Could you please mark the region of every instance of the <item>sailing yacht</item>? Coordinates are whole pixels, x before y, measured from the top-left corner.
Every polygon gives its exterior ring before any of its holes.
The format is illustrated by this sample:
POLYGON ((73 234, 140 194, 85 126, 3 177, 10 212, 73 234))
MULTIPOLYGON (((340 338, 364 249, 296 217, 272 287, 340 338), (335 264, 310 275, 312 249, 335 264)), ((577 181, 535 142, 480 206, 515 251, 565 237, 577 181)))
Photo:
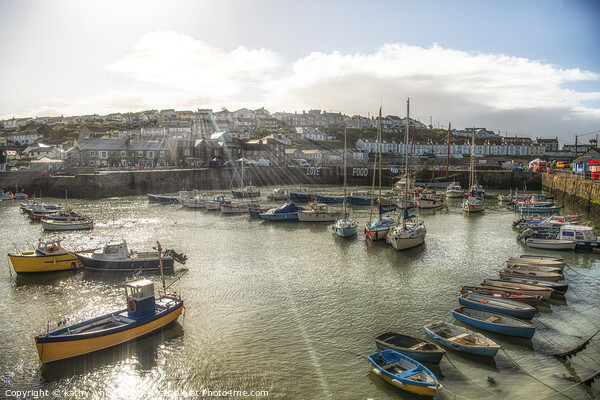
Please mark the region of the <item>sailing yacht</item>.
MULTIPOLYGON (((390 229, 397 225, 399 223, 393 216, 387 215, 397 209, 394 208, 384 209, 382 203, 382 181, 381 174, 382 168, 381 164, 382 160, 381 150, 382 142, 382 116, 380 107, 379 114, 379 120, 378 141, 379 145, 378 150, 378 154, 375 161, 376 166, 378 156, 379 164, 379 194, 377 203, 378 216, 375 220, 371 220, 375 201, 371 200, 371 209, 369 221, 365 228, 365 234, 368 240, 380 240, 385 238, 390 229)), ((373 184, 375 181, 375 174, 373 178, 373 184)))
MULTIPOLYGON (((392 246, 395 250, 402 250, 414 247, 424 243, 426 234, 426 229, 424 224, 416 215, 409 215, 409 211, 406 207, 398 225, 390 229, 386 237, 386 242, 392 246)), ((405 139, 405 143, 408 143, 409 133, 409 98, 407 101, 407 122, 405 139)), ((406 167, 406 176, 408 176, 408 150, 406 156, 405 169, 406 167)), ((408 180, 406 180, 404 196, 408 196, 408 180)))
POLYGON ((357 230, 358 226, 357 222, 351 219, 348 214, 347 210, 346 181, 346 131, 345 129, 344 138, 344 191, 343 210, 340 218, 336 220, 335 224, 331 228, 333 233, 336 235, 344 238, 352 236, 357 234, 357 230))
POLYGON ((470 168, 469 186, 469 190, 467 196, 462 205, 463 211, 467 213, 481 212, 485 210, 485 206, 483 197, 485 192, 483 190, 476 181, 475 176, 474 158, 475 140, 475 129, 473 128, 470 168))

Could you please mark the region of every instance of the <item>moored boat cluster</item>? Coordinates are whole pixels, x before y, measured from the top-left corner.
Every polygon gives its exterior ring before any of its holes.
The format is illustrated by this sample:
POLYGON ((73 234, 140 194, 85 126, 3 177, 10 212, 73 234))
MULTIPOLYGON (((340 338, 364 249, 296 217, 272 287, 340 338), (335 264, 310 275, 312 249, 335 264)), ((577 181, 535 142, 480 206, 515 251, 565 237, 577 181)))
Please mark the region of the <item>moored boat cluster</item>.
POLYGON ((563 279, 562 271, 566 265, 561 258, 548 256, 529 255, 525 254, 505 260, 506 267, 500 272, 501 279, 485 279, 480 286, 461 286, 458 300, 460 306, 450 311, 454 319, 475 329, 471 330, 461 326, 442 321, 433 322, 424 326, 425 335, 438 344, 431 343, 419 338, 404 333, 388 331, 378 335, 374 339, 378 351, 367 357, 374 373, 398 388, 421 395, 433 396, 443 388, 435 376, 424 364, 438 364, 446 352, 439 345, 454 351, 485 357, 495 357, 502 346, 476 330, 481 330, 501 335, 529 340, 534 336, 536 327, 530 322, 538 311, 536 307, 539 302, 548 300, 552 296, 564 296, 569 284, 556 282, 563 279))

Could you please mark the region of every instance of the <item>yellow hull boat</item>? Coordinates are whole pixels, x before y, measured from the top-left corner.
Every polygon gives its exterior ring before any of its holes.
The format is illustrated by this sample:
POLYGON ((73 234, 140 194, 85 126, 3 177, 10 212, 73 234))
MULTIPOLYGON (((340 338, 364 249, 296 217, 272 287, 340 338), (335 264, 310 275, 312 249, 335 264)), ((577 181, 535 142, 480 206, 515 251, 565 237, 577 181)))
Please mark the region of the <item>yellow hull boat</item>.
POLYGON ((79 266, 77 257, 61 247, 59 238, 52 238, 50 239, 40 240, 36 251, 26 251, 15 253, 7 253, 14 269, 17 274, 50 272, 77 269, 79 266))

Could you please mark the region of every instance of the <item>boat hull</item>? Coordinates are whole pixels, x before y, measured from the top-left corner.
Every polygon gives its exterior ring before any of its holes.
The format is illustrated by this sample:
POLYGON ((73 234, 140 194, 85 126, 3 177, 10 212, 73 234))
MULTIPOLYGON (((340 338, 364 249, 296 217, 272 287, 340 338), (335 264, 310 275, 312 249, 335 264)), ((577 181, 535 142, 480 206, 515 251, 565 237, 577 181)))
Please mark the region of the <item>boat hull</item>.
MULTIPOLYGON (((460 308, 451 311, 454 318, 464 323, 480 329, 505 335, 530 339, 535 335, 535 327, 527 322, 506 316, 507 315, 502 316, 503 319, 510 318, 522 323, 518 325, 511 325, 488 322, 485 320, 476 318, 470 315, 468 315, 458 311, 462 309, 460 308)), ((475 310, 468 308, 464 308, 463 311, 471 313, 479 310, 475 310)), ((479 311, 480 313, 493 314, 498 314, 494 313, 483 311, 479 311)))
POLYGON ((296 212, 292 213, 283 213, 273 214, 265 213, 259 214, 259 217, 264 220, 269 221, 298 221, 298 214, 299 213, 296 212))
MULTIPOLYGON (((77 257, 86 269, 86 270, 104 272, 114 272, 119 273, 123 272, 128 273, 140 270, 146 272, 160 272, 160 262, 158 258, 139 258, 131 260, 97 260, 88 255, 82 254, 76 254, 77 257)), ((172 272, 174 267, 174 260, 170 257, 163 257, 163 270, 166 272, 172 272)))
POLYGON ((147 194, 148 200, 150 203, 167 204, 178 204, 179 202, 178 198, 175 196, 157 195, 151 194, 147 194))
POLYGON ((445 351, 438 346, 420 339, 419 339, 405 335, 401 335, 405 340, 409 342, 406 346, 411 346, 411 347, 402 347, 389 342, 391 341, 385 337, 397 335, 393 332, 387 332, 375 338, 375 343, 378 348, 382 350, 392 350, 400 353, 416 361, 437 364, 440 362, 445 353, 445 351), (426 345, 430 350, 412 350, 412 343, 421 348, 426 345))
POLYGON ((128 326, 113 333, 101 331, 93 334, 71 335, 65 338, 36 336, 35 338, 38 354, 41 362, 46 363, 90 353, 118 345, 151 333, 175 321, 182 312, 183 305, 183 301, 179 301, 179 304, 158 314, 151 317, 141 319, 128 326))
MULTIPOLYGON (((501 347, 495 343, 492 345, 469 345, 461 343, 457 341, 450 340, 443 337, 432 331, 429 327, 436 324, 432 324, 424 327, 425 334, 438 343, 448 348, 465 353, 488 357, 494 357, 501 347)), ((474 335, 481 335, 477 333, 460 327, 455 327, 469 334, 474 335)))
POLYGON ((41 222, 43 230, 48 231, 57 231, 80 230, 84 230, 93 229, 93 220, 88 220, 75 222, 59 221, 52 221, 43 219, 41 222))
POLYGON ((425 236, 414 237, 410 238, 406 238, 396 237, 392 235, 387 235, 386 240, 395 250, 403 250, 411 248, 416 247, 424 243, 425 239, 425 236))
POLYGON ((332 228, 333 233, 338 236, 344 238, 352 236, 357 234, 357 227, 336 227, 335 224, 332 228))
POLYGON ((333 222, 340 216, 336 214, 326 213, 302 212, 298 212, 297 216, 300 222, 333 222))
POLYGON ((572 250, 576 247, 577 243, 576 241, 565 240, 543 239, 539 239, 529 238, 524 240, 525 244, 530 247, 535 248, 545 249, 552 250, 572 250))
POLYGON ((503 307, 500 305, 494 303, 496 299, 492 298, 487 302, 479 301, 469 298, 469 296, 459 296, 459 302, 460 304, 468 307, 487 311, 500 313, 524 320, 531 320, 535 316, 536 310, 533 306, 527 307, 511 308, 503 307))
POLYGON ((65 254, 49 256, 37 256, 34 251, 20 254, 8 254, 10 260, 16 273, 19 274, 36 273, 40 273, 67 270, 75 270, 79 267, 77 257, 72 254, 65 254))
POLYGON ((343 203, 344 197, 342 196, 326 196, 316 195, 316 200, 314 200, 318 203, 343 203))
MULTIPOLYGON (((381 356, 384 352, 387 356, 391 352, 398 354, 398 353, 391 350, 385 350, 382 352, 369 356, 369 361, 374 373, 390 384, 403 390, 420 395, 429 396, 434 396, 442 388, 437 381, 433 382, 427 382, 417 381, 396 376, 383 369, 376 361, 376 357, 381 356)), ((435 379, 435 376, 427 368, 415 361, 405 356, 401 355, 409 360, 420 368, 422 372, 420 373, 426 373, 435 379)))

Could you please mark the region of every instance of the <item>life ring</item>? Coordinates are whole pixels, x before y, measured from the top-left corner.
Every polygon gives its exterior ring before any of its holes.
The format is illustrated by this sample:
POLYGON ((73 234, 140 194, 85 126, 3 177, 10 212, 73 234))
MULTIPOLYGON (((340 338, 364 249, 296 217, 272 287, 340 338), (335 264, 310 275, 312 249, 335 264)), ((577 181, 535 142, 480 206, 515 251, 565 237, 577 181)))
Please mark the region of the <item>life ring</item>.
POLYGON ((133 299, 129 299, 127 303, 127 309, 129 313, 135 314, 137 311, 137 304, 133 299))

